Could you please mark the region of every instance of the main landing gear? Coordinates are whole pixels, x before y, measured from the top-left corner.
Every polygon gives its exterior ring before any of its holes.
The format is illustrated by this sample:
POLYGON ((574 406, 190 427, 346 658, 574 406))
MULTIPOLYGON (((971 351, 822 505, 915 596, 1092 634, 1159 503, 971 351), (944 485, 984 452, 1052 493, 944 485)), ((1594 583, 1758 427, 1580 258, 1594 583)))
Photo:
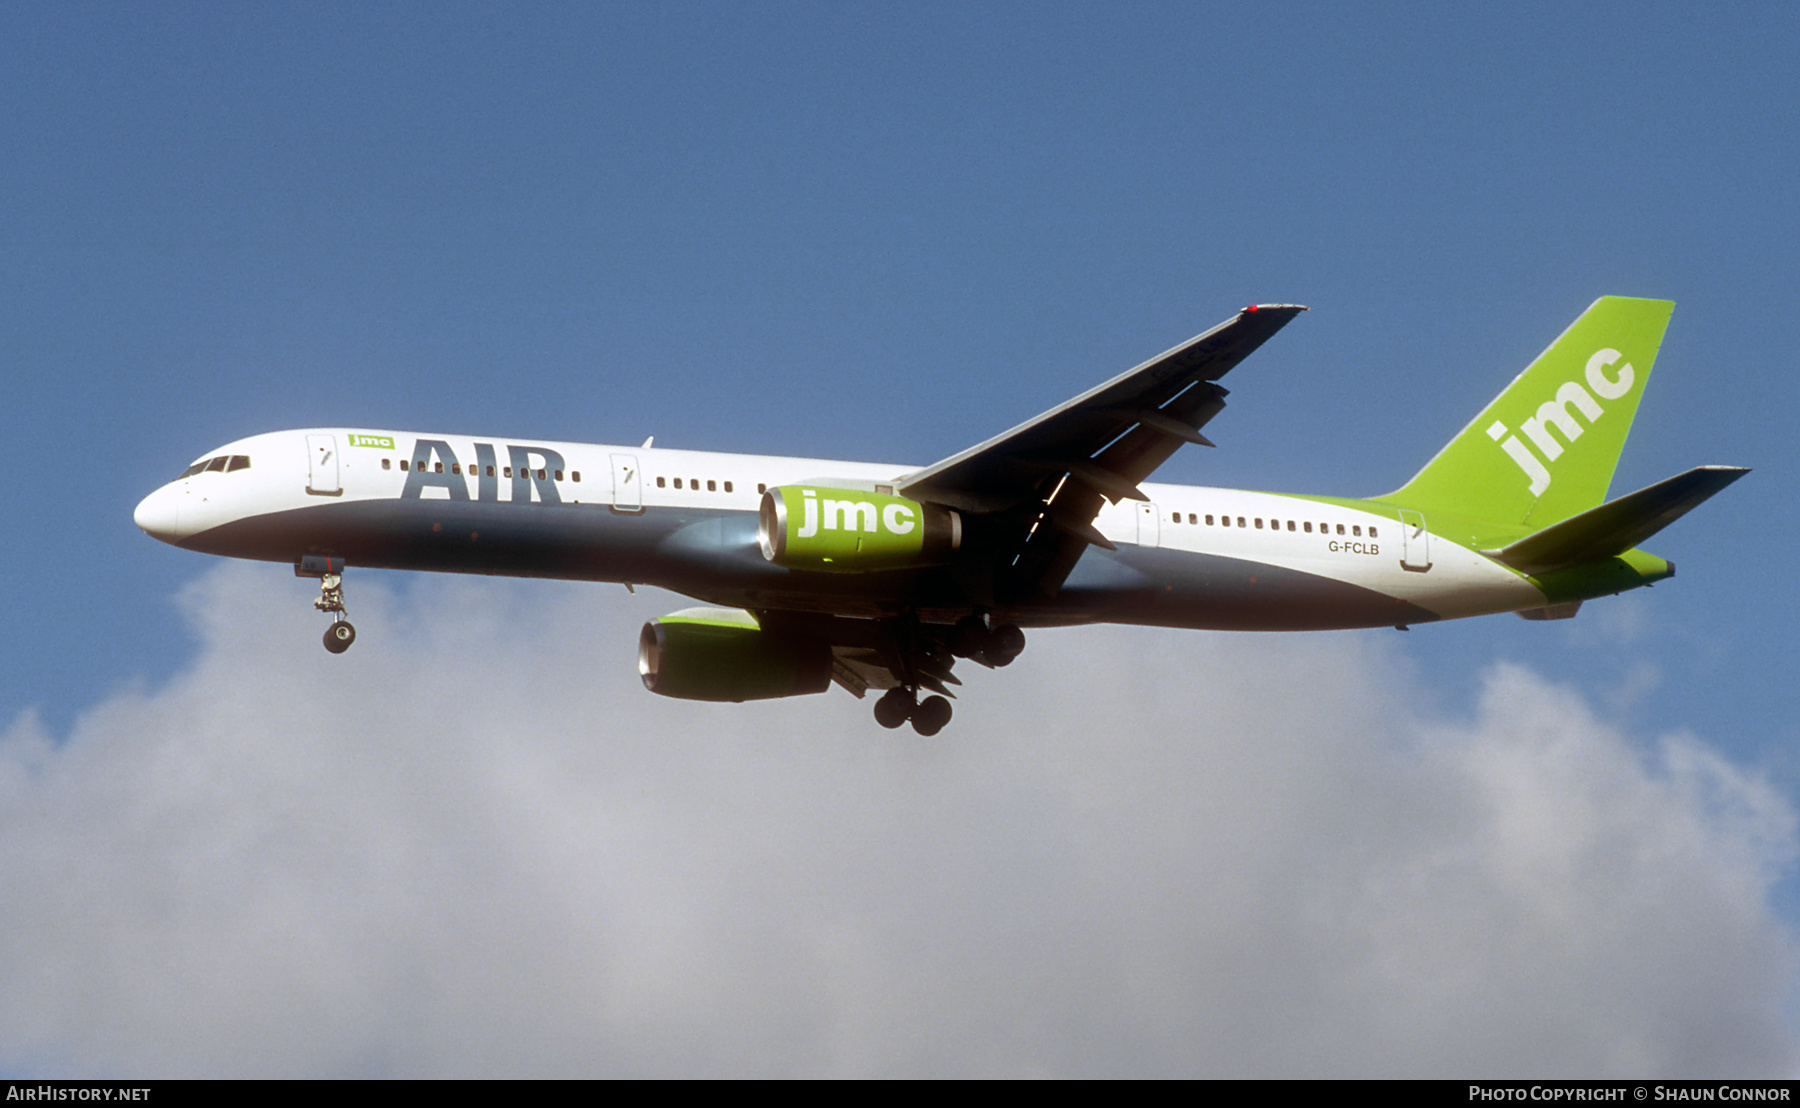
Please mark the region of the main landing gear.
POLYGON ((933 695, 915 703, 917 689, 898 687, 888 691, 875 704, 874 715, 877 722, 885 728, 894 729, 909 721, 917 733, 925 737, 936 735, 950 721, 953 711, 949 700, 941 695, 933 695))
POLYGON ((970 659, 994 669, 1011 664, 1025 648, 1025 634, 1012 622, 990 626, 986 617, 977 613, 961 620, 945 635, 942 631, 922 632, 916 620, 905 625, 911 631, 890 657, 889 668, 902 683, 879 698, 874 707, 874 720, 884 728, 896 729, 909 721, 917 733, 926 737, 938 734, 950 721, 953 711, 945 683, 956 685, 961 683, 951 672, 951 658, 944 654, 970 659), (920 688, 935 689, 939 693, 919 700, 920 688))
POLYGON ((319 611, 334 615, 333 623, 325 630, 323 638, 325 649, 334 654, 341 654, 353 644, 356 638, 356 630, 347 618, 342 580, 345 564, 343 558, 308 555, 295 565, 295 576, 320 578, 320 596, 314 599, 313 604, 319 611))
POLYGON ((973 659, 994 669, 1010 665, 1025 648, 1025 636, 1017 624, 1003 623, 990 627, 980 615, 971 615, 960 620, 951 630, 948 645, 952 655, 973 659))

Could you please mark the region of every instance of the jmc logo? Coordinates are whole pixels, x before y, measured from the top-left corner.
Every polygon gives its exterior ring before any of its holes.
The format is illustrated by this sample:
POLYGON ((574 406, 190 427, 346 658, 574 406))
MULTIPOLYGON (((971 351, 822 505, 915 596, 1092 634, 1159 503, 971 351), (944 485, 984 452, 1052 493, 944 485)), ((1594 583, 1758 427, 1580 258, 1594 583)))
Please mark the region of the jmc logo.
POLYGON ((856 490, 788 485, 767 490, 758 512, 758 540, 765 559, 786 568, 836 572, 858 572, 942 564, 961 548, 961 515, 943 506, 912 500, 883 491, 867 493, 856 490))
MULTIPOLYGON (((810 538, 818 535, 822 525, 824 530, 878 533, 878 505, 866 500, 819 499, 815 490, 802 488, 803 510, 801 525, 796 533, 799 538, 810 538)), ((880 507, 879 517, 889 533, 899 535, 910 534, 917 526, 914 508, 906 502, 891 501, 880 507)))
POLYGON ((1623 357, 1618 350, 1607 348, 1595 352, 1586 362, 1585 373, 1588 389, 1575 381, 1567 381, 1557 389, 1554 398, 1539 405, 1536 414, 1520 423, 1520 429, 1544 457, 1542 462, 1517 435, 1510 435, 1504 422, 1496 420, 1486 432, 1530 479, 1530 492, 1535 498, 1549 488, 1553 478, 1545 463, 1553 463, 1564 453, 1564 447, 1550 432, 1552 425, 1570 445, 1581 436, 1584 429, 1570 409, 1578 410, 1591 427, 1605 412, 1593 394, 1607 400, 1620 399, 1632 388, 1635 378, 1632 365, 1628 362, 1619 365, 1615 376, 1608 378, 1607 371, 1623 357))

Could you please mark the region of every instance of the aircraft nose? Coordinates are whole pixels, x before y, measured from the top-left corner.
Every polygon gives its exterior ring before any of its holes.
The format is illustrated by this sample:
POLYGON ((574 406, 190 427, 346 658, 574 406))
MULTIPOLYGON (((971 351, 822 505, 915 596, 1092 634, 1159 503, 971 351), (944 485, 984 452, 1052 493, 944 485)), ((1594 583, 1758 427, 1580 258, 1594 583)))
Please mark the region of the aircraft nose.
POLYGON ((165 542, 173 543, 182 537, 179 528, 181 494, 171 486, 163 486, 144 498, 135 509, 133 518, 136 525, 153 537, 165 542))

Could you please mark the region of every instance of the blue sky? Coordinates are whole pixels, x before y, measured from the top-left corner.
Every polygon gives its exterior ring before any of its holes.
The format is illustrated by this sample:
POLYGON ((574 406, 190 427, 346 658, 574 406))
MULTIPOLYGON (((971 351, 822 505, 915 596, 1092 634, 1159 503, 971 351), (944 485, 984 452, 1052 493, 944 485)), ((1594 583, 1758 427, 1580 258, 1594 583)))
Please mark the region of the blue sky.
MULTIPOLYGON (((1474 14, 1437 5, 567 5, 65 5, 0 12, 0 420, 16 455, 0 714, 19 764, 17 812, 56 794, 68 810, 104 812, 70 752, 97 749, 84 774, 137 763, 116 745, 182 730, 102 726, 135 706, 162 719, 234 650, 243 689, 315 681, 293 712, 326 732, 350 726, 333 687, 363 688, 385 652, 416 651, 446 604, 547 624, 519 649, 572 652, 621 699, 598 706, 672 735, 719 717, 631 690, 632 627, 679 602, 592 588, 353 574, 349 601, 383 612, 336 673, 322 669, 307 581, 217 563, 149 540, 130 524, 135 501, 216 444, 268 429, 358 425, 928 463, 983 439, 1260 300, 1313 308, 1231 375, 1231 406, 1207 430, 1220 449, 1182 451, 1158 479, 1357 496, 1396 488, 1597 295, 1668 297, 1679 304, 1613 488, 1622 493, 1702 462, 1750 465, 1756 472, 1650 544, 1680 567, 1676 580, 1550 625, 1500 617, 1379 635, 1167 638, 1095 631, 1091 649, 1341 667, 1393 684, 1346 716, 1380 721, 1376 703, 1405 708, 1402 763, 1417 769, 1439 727, 1483 729, 1496 688, 1555 689, 1668 795, 1685 796, 1681 766, 1721 764, 1778 841, 1747 868, 1781 960, 1795 950, 1791 810, 1800 797, 1799 725, 1789 646, 1795 587, 1777 559, 1800 544, 1792 500, 1796 265, 1796 20, 1785 5, 1745 5, 1716 20, 1675 5, 1509 5, 1474 14), (611 638, 561 637, 536 591, 597 610, 611 638)), ((1105 687, 1073 632, 971 698, 1186 696, 1215 678, 1159 659, 1105 687)), ((141 1072, 154 1037, 142 1024, 37 1039, 0 1018, 0 1061, 17 1070, 141 1072)), ((821 740, 804 757, 892 774, 855 721, 864 709, 836 695, 757 708, 744 718, 821 740)), ((795 1061, 789 1072, 1037 1072, 1053 1036, 982 1058, 795 1061)), ((270 1072, 442 1072, 454 1057, 410 1043, 371 1063, 353 1037, 329 1061, 301 1054, 270 1072)), ((1121 1051, 1070 1072, 1217 1072, 1197 1060, 1121 1051)), ((47 809, 4 826, 14 853, 73 830, 47 809)), ((954 740, 1031 759, 964 705, 954 740)), ((1791 965, 1774 1047, 1743 1065, 1792 1069, 1791 965)), ((1598 1048, 1544 1063, 1567 1072, 1630 1070, 1598 1048)), ((295 740, 271 722, 238 735, 262 753, 295 740)), ((815 778, 780 758, 754 765, 758 781, 815 778)), ((1448 1054, 1395 1059, 1389 1072, 1434 1072, 1448 1054)), ((516 632, 465 618, 458 632, 488 642, 516 632)), ((1733 806, 1692 812, 1707 842, 1733 806)), ((1266 704, 1309 695, 1304 668, 1266 704)), ((182 1073, 229 1070, 215 1058, 183 1055, 182 1073)), ((1646 1069, 1682 1071, 1683 1060, 1651 1052, 1646 1069)), ((520 726, 561 736, 563 718, 520 726)))

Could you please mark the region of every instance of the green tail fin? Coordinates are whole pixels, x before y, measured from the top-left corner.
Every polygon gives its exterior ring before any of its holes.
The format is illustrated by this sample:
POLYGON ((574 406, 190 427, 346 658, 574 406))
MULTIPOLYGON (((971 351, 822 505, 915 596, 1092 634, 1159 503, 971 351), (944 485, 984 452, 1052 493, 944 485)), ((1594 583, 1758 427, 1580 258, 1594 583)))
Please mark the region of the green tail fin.
POLYGON ((1674 306, 1673 302, 1608 296, 1600 298, 1406 485, 1382 499, 1407 508, 1538 530, 1603 503, 1674 306))

